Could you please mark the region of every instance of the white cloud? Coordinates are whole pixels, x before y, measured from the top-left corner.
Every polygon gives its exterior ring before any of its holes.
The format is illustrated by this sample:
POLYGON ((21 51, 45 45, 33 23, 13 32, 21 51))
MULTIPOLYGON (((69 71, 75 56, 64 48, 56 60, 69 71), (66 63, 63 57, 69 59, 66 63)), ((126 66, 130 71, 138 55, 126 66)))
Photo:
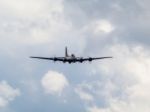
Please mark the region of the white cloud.
POLYGON ((42 78, 41 83, 44 89, 47 94, 54 94, 52 95, 59 94, 60 95, 63 91, 69 84, 68 80, 66 78, 63 74, 53 71, 49 71, 46 75, 45 73, 45 76, 42 78))
POLYGON ((116 92, 118 89, 114 83, 108 78, 107 80, 103 80, 101 81, 97 80, 93 81, 87 81, 80 84, 79 84, 75 90, 75 91, 79 96, 85 103, 90 102, 88 103, 93 103, 98 101, 98 99, 101 99, 102 102, 102 99, 104 104, 107 103, 107 99, 105 98, 109 98, 108 99, 112 97, 116 92))
POLYGON ((37 16, 46 16, 44 15, 49 13, 47 12, 61 12, 63 9, 62 4, 62 0, 56 0, 56 2, 55 2, 52 0, 49 1, 49 0, 22 0, 1 0, 0 3, 1 9, 3 9, 3 11, 7 14, 11 14, 15 16, 22 17, 27 17, 31 18, 37 16))
POLYGON ((83 27, 83 31, 87 34, 90 32, 93 36, 91 37, 98 37, 96 36, 100 35, 104 37, 107 37, 105 36, 109 37, 111 36, 106 36, 115 30, 115 27, 109 20, 105 19, 100 19, 98 20, 94 20, 89 23, 85 26, 83 27))
POLYGON ((86 101, 90 101, 90 102, 94 100, 93 96, 89 93, 82 89, 84 88, 81 87, 79 87, 75 89, 75 91, 79 96, 82 100, 86 101))
POLYGON ((113 56, 114 57, 111 63, 103 63, 105 64, 98 66, 104 70, 105 73, 109 74, 113 73, 114 75, 115 73, 128 76, 132 75, 131 78, 134 77, 138 78, 138 81, 141 83, 148 83, 150 80, 149 78, 147 78, 150 72, 149 67, 150 69, 150 60, 149 55, 150 55, 149 51, 145 48, 141 46, 130 47, 125 45, 115 45, 110 48, 110 52, 113 56), (114 66, 112 65, 116 65, 117 66, 114 66), (102 68, 107 68, 105 69, 102 68))
POLYGON ((87 110, 87 112, 111 112, 111 111, 107 109, 99 108, 95 106, 91 107, 90 106, 87 110))
POLYGON ((150 72, 150 54, 149 50, 141 46, 134 46, 130 47, 125 45, 122 45, 118 44, 120 45, 115 45, 111 47, 109 52, 113 55, 114 58, 112 62, 107 62, 100 65, 99 65, 101 72, 102 73, 108 77, 106 78, 110 78, 114 86, 118 89, 116 93, 119 95, 115 96, 111 92, 110 97, 106 97, 108 102, 107 101, 108 104, 106 108, 96 107, 91 107, 87 109, 91 112, 118 112, 122 111, 123 112, 134 112, 132 111, 141 112, 148 112, 150 109, 150 89, 149 84, 150 86, 150 80, 149 76, 150 72), (119 93, 121 92, 122 94, 119 93))
POLYGON ((37 49, 42 49, 43 46, 47 46, 48 49, 53 49, 57 47, 58 48, 66 46, 70 47, 75 48, 75 46, 79 46, 80 50, 77 50, 77 54, 78 52, 81 54, 86 45, 86 41, 83 34, 79 29, 75 29, 72 25, 71 21, 67 18, 63 9, 64 5, 62 0, 30 0, 15 0, 13 1, 9 0, 5 0, 7 1, 2 0, 0 3, 0 16, 2 17, 0 23, 1 24, 0 31, 1 50, 10 54, 16 55, 17 54, 20 47, 23 49, 27 46, 29 45, 36 46, 37 49), (8 13, 1 12, 2 11, 10 12, 8 13), (5 7, 7 10, 2 9, 5 7), (38 46, 42 44, 42 47, 38 46), (17 5, 20 4, 20 6, 17 5), (35 7, 33 6, 36 5, 35 7))
POLYGON ((4 107, 8 105, 10 101, 13 101, 16 97, 20 95, 20 93, 19 89, 15 89, 10 86, 6 81, 1 81, 0 84, 0 108, 4 107))
POLYGON ((107 33, 105 34, 110 33, 114 30, 114 29, 113 25, 108 21, 106 20, 98 20, 100 21, 96 21, 94 24, 95 27, 94 32, 96 34, 107 33))
MULTIPOLYGON (((18 47, 27 48, 24 46, 31 45, 38 45, 45 44, 41 46, 47 46, 47 48, 54 49, 57 45, 57 48, 68 45, 67 46, 69 47, 74 46, 71 48, 75 48, 76 47, 73 47, 78 45, 80 48, 77 52, 81 53, 85 47, 86 43, 85 38, 80 38, 83 37, 82 32, 81 32, 76 29, 74 29, 71 23, 65 16, 63 9, 63 0, 55 0, 57 1, 49 0, 36 1, 32 0, 31 1, 36 2, 35 4, 40 4, 39 2, 43 2, 41 4, 45 4, 50 5, 49 8, 40 6, 43 10, 47 10, 49 12, 46 14, 38 11, 39 15, 41 14, 45 15, 41 17, 32 15, 30 16, 30 11, 29 14, 24 16, 23 15, 19 15, 19 17, 23 17, 24 18, 18 19, 18 15, 14 15, 6 14, 6 19, 2 19, 0 22, 2 25, 0 34, 2 38, 0 38, 1 42, 1 49, 5 52, 11 52, 11 54, 16 54, 18 49, 18 47), (52 7, 56 10, 55 11, 51 11, 48 9, 52 7), (28 19, 28 16, 32 17, 28 19), (61 8, 60 10, 58 9, 61 8), (14 19, 9 19, 12 18, 14 19)), ((0 16, 5 17, 4 13, 0 13, 0 16)), ((30 1, 26 1, 22 0, 23 2, 26 2, 25 5, 30 1)), ((10 4, 8 0, 6 0, 6 4, 10 4)), ((8 10, 12 10, 10 9, 8 8, 8 10)), ((17 6, 17 3, 13 3, 16 4, 17 6)), ((37 47, 39 50, 38 46, 37 47)))
POLYGON ((57 40, 63 37, 64 33, 69 31, 70 27, 71 26, 69 22, 65 20, 63 9, 63 0, 14 0, 4 0, 0 1, 0 13, 1 19, 0 23, 2 24, 0 30, 1 28, 1 32, 0 34, 2 38, 0 40, 2 40, 4 44, 4 46, 8 43, 7 40, 9 39, 12 45, 13 44, 18 45, 19 43, 24 44, 34 44, 53 43, 57 40))
POLYGON ((111 99, 110 101, 110 105, 108 107, 104 108, 99 107, 95 106, 94 106, 87 108, 87 112, 135 112, 133 111, 140 112, 144 112, 142 111, 146 112, 149 112, 149 104, 144 103, 143 105, 143 102, 138 105, 137 104, 136 102, 129 101, 127 102, 115 99, 111 99))

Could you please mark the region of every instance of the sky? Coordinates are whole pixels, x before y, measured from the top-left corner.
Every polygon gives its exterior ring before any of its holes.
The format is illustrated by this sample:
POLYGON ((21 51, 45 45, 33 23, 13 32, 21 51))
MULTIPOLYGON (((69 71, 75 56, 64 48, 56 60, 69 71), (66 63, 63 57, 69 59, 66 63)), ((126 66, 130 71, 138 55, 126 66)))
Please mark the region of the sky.
POLYGON ((95 112, 149 112, 150 108, 150 53, 149 49, 150 40, 149 36, 150 22, 150 13, 149 0, 0 0, 0 112, 42 112, 48 112, 95 112), (47 57, 64 56, 64 52, 65 46, 68 46, 69 54, 75 53, 76 56, 87 57, 113 56, 113 59, 108 59, 80 64, 79 63, 73 64, 54 63, 50 61, 31 59, 28 57, 33 56, 43 56, 47 57))

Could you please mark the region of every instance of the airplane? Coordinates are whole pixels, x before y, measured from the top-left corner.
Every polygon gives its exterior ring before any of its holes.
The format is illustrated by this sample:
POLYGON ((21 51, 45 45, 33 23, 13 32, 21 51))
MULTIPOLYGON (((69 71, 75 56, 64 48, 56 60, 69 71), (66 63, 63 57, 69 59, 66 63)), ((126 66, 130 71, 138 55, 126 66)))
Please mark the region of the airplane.
POLYGON ((65 56, 63 57, 36 57, 32 56, 29 58, 33 58, 47 60, 51 60, 55 62, 58 61, 65 63, 68 62, 69 64, 78 62, 82 63, 86 61, 92 62, 93 60, 97 60, 109 58, 113 58, 111 57, 93 57, 95 58, 91 57, 86 58, 80 57, 76 57, 74 54, 68 55, 68 51, 66 46, 65 51, 65 56))

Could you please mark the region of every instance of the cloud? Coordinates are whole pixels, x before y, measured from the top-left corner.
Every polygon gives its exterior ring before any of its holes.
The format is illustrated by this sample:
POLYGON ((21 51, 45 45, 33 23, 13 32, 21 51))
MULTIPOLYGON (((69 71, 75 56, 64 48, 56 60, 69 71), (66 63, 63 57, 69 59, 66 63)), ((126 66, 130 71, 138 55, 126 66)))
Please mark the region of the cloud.
POLYGON ((44 74, 46 75, 42 78, 41 83, 44 89, 47 94, 54 94, 52 95, 59 94, 59 96, 68 85, 69 87, 69 83, 65 76, 62 74, 54 71, 50 71, 46 74, 44 74))
POLYGON ((52 48, 57 48, 71 45, 72 46, 79 46, 81 51, 84 47, 85 49, 86 42, 84 38, 82 38, 83 36, 81 31, 78 31, 78 29, 74 29, 71 22, 65 15, 65 13, 63 9, 63 0, 55 0, 57 1, 49 0, 38 0, 40 1, 32 0, 20 0, 22 1, 17 0, 13 1, 7 0, 5 2, 1 1, 0 4, 3 11, 4 11, 3 7, 5 7, 7 12, 11 11, 11 14, 7 13, 0 13, 1 18, 0 23, 1 24, 0 29, 0 34, 2 38, 0 38, 1 42, 1 49, 5 52, 12 52, 15 54, 19 53, 17 52, 18 48, 26 48, 26 46, 36 46, 37 49, 42 48, 40 45, 51 49, 52 48), (33 6, 36 5, 35 7, 33 6))
POLYGON ((63 9, 63 0, 55 0, 57 1, 49 0, 13 0, 15 1, 7 0, 4 0, 0 1, 0 10, 1 8, 0 14, 1 18, 0 23, 2 24, 0 28, 1 30, 0 34, 2 38, 0 40, 3 41, 3 46, 17 46, 20 44, 24 45, 28 44, 32 45, 34 44, 53 43, 60 38, 60 34, 62 35, 70 29, 70 23, 65 20, 63 9), (8 42, 8 38, 12 42, 10 43, 8 42))
POLYGON ((15 89, 10 86, 6 81, 1 81, 0 84, 0 108, 4 107, 8 105, 10 101, 13 101, 16 97, 20 95, 20 93, 19 89, 15 89))
POLYGON ((93 37, 97 37, 102 36, 100 37, 105 39, 106 37, 110 37, 109 34, 111 34, 115 29, 115 27, 109 20, 105 19, 95 19, 97 20, 90 21, 87 25, 83 26, 83 31, 85 34, 89 34, 89 37, 90 35, 93 39, 93 37))
POLYGON ((110 22, 106 20, 100 20, 96 22, 95 25, 96 26, 94 32, 96 34, 105 33, 108 34, 106 33, 111 33, 114 29, 114 28, 110 22))
MULTIPOLYGON (((62 0, 58 0, 55 2, 52 0, 48 1, 50 0, 37 0, 39 1, 33 0, 13 0, 15 1, 7 0, 1 0, 0 3, 1 8, 5 13, 6 14, 10 14, 14 16, 17 16, 23 18, 21 17, 26 17, 30 18, 35 17, 45 16, 49 12, 61 12, 63 9, 62 5, 60 4, 62 4, 62 0)), ((1 10, 0 13, 2 13, 1 10)))
MULTIPOLYGON (((100 97, 102 94, 100 93, 108 91, 112 90, 111 91, 113 92, 109 92, 109 95, 103 93, 105 101, 107 101, 107 105, 104 106, 106 107, 100 106, 96 106, 99 104, 97 103, 93 105, 95 106, 89 106, 86 111, 93 112, 121 112, 119 111, 126 112, 134 112, 132 111, 141 112, 143 111, 148 112, 150 108, 149 106, 150 104, 150 89, 149 84, 150 86, 150 80, 149 76, 150 72, 149 67, 150 69, 150 53, 148 49, 142 46, 138 45, 134 46, 130 46, 117 44, 117 45, 112 46, 111 45, 110 50, 114 58, 112 62, 108 63, 104 63, 100 65, 98 65, 100 70, 100 73, 104 75, 109 80, 113 86, 114 89, 110 88, 105 89, 101 89, 96 86, 95 91, 95 92, 99 93, 100 97)), ((100 83, 103 85, 108 85, 106 81, 100 83)), ((99 99, 98 97, 94 95, 96 98, 94 99, 99 99)), ((99 83, 95 84, 98 85, 98 84, 99 83)))
POLYGON ((86 91, 84 90, 82 90, 84 89, 80 86, 76 88, 75 91, 79 96, 82 100, 89 102, 93 101, 94 99, 92 95, 86 91))
POLYGON ((95 106, 89 108, 88 107, 87 112, 112 112, 110 110, 99 108, 95 106))
MULTIPOLYGON (((144 110, 149 111, 150 99, 149 93, 150 87, 149 89, 150 82, 148 74, 150 74, 149 67, 150 60, 149 47, 149 31, 150 27, 149 0, 135 0, 137 1, 125 0, 116 1, 104 0, 100 1, 96 0, 50 0, 0 0, 0 37, 1 46, 0 48, 2 56, 1 58, 5 63, 2 67, 1 71, 7 75, 0 76, 9 78, 9 72, 13 73, 14 78, 20 79, 17 74, 22 74, 21 79, 30 83, 25 85, 32 87, 26 90, 24 86, 22 89, 33 92, 32 96, 28 96, 28 94, 24 94, 23 98, 29 99, 34 96, 38 89, 37 73, 40 73, 41 69, 35 70, 30 70, 33 72, 26 72, 26 67, 31 68, 36 65, 27 64, 24 57, 28 57, 30 55, 44 55, 49 52, 52 57, 56 52, 56 55, 62 52, 64 46, 68 46, 69 50, 83 56, 100 56, 111 55, 115 58, 111 60, 106 60, 99 62, 95 62, 90 65, 86 63, 86 67, 81 64, 81 68, 77 65, 71 65, 65 72, 70 72, 69 79, 71 79, 75 88, 73 88, 67 97, 73 96, 76 91, 75 98, 71 97, 71 102, 76 102, 72 104, 68 102, 65 104, 70 107, 77 107, 82 101, 89 104, 85 106, 81 105, 83 110, 86 106, 87 111, 94 112, 115 112, 125 111, 129 112, 134 111, 141 112, 144 110), (26 74, 30 75, 35 73, 36 74, 35 79, 36 83, 28 81, 26 81, 26 74), (14 62, 18 67, 21 63, 23 67, 19 72, 11 69, 14 62), (11 61, 8 59, 10 54, 17 56, 10 59, 11 61), (93 73, 91 73, 92 68, 93 66, 93 73), (76 98, 80 96, 80 99, 76 98)), ((65 88, 70 84, 63 74, 53 71, 49 71, 43 78, 41 81, 42 86, 45 93, 54 95, 63 93, 65 88), (60 74, 58 75, 51 75, 53 74, 60 74)), ((38 108, 41 108, 47 104, 57 103, 54 101, 48 101, 43 94, 39 92, 43 101, 45 104, 39 104, 38 108)), ((36 107, 31 101, 23 101, 23 103, 29 103, 27 109, 36 107)), ((53 65, 58 69, 66 69, 66 66, 57 64, 53 65)), ((3 100, 0 96, 0 104, 8 104, 9 100, 3 100)), ((56 107, 50 107, 52 108, 57 108, 65 105, 56 105, 56 107)), ((18 107, 14 111, 22 107, 18 107)), ((74 111, 77 110, 70 108, 74 111)), ((79 107, 79 112, 81 108, 79 107)), ((69 108, 65 108, 64 110, 69 108)))
MULTIPOLYGON (((97 104, 97 105, 101 104, 101 106, 105 106, 104 107, 108 105, 108 101, 107 99, 111 98, 113 96, 117 93, 118 89, 116 86, 116 85, 113 84, 110 79, 106 79, 108 80, 103 80, 99 81, 101 80, 87 81, 83 82, 77 86, 77 89, 76 87, 75 91, 79 96, 84 103, 86 104, 88 103, 87 107, 91 106, 91 104, 93 105, 97 104)), ((99 79, 98 77, 97 79, 99 79)))

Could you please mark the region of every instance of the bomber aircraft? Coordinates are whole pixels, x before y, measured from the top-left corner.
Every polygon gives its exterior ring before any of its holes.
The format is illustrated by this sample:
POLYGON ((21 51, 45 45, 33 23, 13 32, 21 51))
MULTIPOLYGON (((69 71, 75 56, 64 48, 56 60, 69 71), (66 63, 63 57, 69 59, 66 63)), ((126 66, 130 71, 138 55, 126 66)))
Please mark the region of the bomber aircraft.
POLYGON ((113 58, 111 57, 89 57, 85 58, 81 57, 76 57, 74 54, 68 55, 68 51, 66 46, 65 51, 65 56, 63 57, 36 57, 32 56, 29 58, 33 58, 47 60, 51 60, 55 62, 58 61, 65 63, 68 62, 69 64, 79 62, 81 63, 87 61, 92 62, 93 60, 97 60, 109 58, 113 58))

